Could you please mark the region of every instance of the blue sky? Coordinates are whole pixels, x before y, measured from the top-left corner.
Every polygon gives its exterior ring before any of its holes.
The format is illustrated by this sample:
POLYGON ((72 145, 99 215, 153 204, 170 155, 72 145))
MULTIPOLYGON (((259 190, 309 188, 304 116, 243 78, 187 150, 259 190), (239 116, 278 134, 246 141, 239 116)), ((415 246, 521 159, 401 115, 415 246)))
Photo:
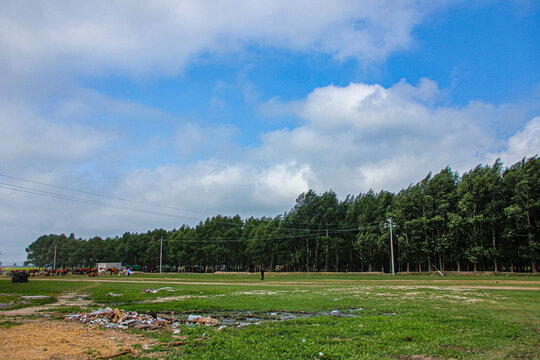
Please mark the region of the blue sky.
POLYGON ((253 216, 275 216, 291 209, 298 194, 311 188, 319 192, 334 189, 341 198, 373 189, 397 191, 448 165, 462 173, 481 163, 490 163, 500 157, 506 165, 540 152, 540 20, 540 4, 536 1, 370 1, 237 1, 234 7, 228 2, 165 1, 148 4, 108 1, 78 3, 63 1, 40 3, 7 0, 0 4, 0 111, 0 228, 0 262, 9 263, 25 260, 24 248, 43 233, 74 233, 78 236, 111 236, 163 227, 168 229, 194 223, 209 214, 253 216), (109 206, 149 207, 117 198, 156 204, 148 209, 172 215, 146 215, 109 206), (79 202, 83 199, 102 202, 104 207, 79 202), (58 199, 70 195, 80 201, 58 199), (102 197, 68 189, 115 197, 102 197))

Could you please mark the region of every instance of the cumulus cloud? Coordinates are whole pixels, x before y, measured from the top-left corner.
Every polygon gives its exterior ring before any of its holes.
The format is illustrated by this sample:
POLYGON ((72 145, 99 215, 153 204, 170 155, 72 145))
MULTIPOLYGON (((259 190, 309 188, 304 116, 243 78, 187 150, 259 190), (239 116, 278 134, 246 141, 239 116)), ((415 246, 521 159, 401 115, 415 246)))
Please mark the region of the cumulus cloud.
POLYGON ((178 127, 173 142, 178 153, 182 158, 190 160, 203 157, 205 158, 217 156, 221 157, 232 154, 231 152, 237 151, 238 147, 233 142, 234 137, 239 134, 239 130, 235 126, 229 125, 221 125, 210 127, 203 127, 193 123, 186 122, 178 127))
POLYGON ((351 0, 321 1, 246 1, 231 3, 219 1, 162 1, 146 3, 98 1, 87 3, 62 1, 33 4, 17 1, 4 1, 0 6, 0 48, 3 49, 0 62, 14 71, 25 72, 61 64, 65 71, 79 71, 92 74, 107 70, 140 74, 160 72, 170 75, 179 73, 192 58, 205 54, 234 54, 253 44, 289 49, 295 51, 318 51, 330 54, 338 58, 355 57, 363 61, 379 61, 395 50, 406 48, 412 43, 411 30, 434 6, 428 7, 426 2, 413 0, 391 1, 368 0, 360 2, 351 0))
MULTIPOLYGON (((437 100, 445 98, 435 82, 424 78, 418 85, 414 86, 403 81, 389 88, 374 84, 355 83, 342 87, 332 85, 314 90, 304 99, 290 104, 280 104, 273 100, 265 107, 277 106, 279 111, 289 109, 304 120, 304 124, 293 129, 282 129, 262 134, 263 145, 255 152, 258 158, 267 160, 279 158, 310 165, 314 180, 310 185, 322 191, 330 187, 344 194, 365 191, 370 188, 396 191, 412 182, 416 182, 430 171, 437 171, 448 165, 461 172, 477 165, 491 160, 490 152, 501 147, 501 142, 489 125, 493 114, 503 111, 501 107, 475 102, 461 108, 456 108, 440 104, 437 100)), ((518 154, 537 145, 537 120, 533 119, 523 132, 509 139, 509 147, 518 154)))
POLYGON ((540 117, 535 117, 528 122, 527 122, 523 129, 519 131, 508 139, 506 149, 500 152, 491 154, 492 160, 499 158, 506 164, 509 165, 517 162, 525 157, 532 157, 540 154, 540 117))
POLYGON ((0 107, 0 147, 0 168, 12 167, 10 168, 30 167, 45 168, 53 162, 68 164, 73 164, 87 160, 98 152, 108 142, 112 140, 113 136, 104 134, 86 126, 56 123, 19 108, 15 109, 5 104, 0 107))
MULTIPOLYGON (((202 125, 126 99, 114 99, 84 88, 85 80, 118 75, 134 81, 177 76, 198 59, 234 59, 253 54, 252 50, 284 50, 292 53, 323 54, 339 61, 353 57, 361 67, 381 63, 392 53, 413 46, 412 29, 439 6, 422 0, 251 1, 241 0, 232 4, 220 1, 158 1, 149 3, 98 1, 88 2, 61 1, 33 3, 9 0, 0 2, 0 129, 0 170, 33 180, 165 206, 159 207, 99 197, 99 201, 148 210, 145 214, 3 189, 0 198, 0 225, 9 232, 18 251, 4 243, 1 250, 12 259, 21 260, 20 249, 44 233, 76 232, 82 237, 116 235, 126 231, 144 231, 157 227, 171 228, 219 213, 261 216, 278 214, 290 208, 298 194, 311 188, 321 192, 333 188, 341 196, 377 189, 397 190, 447 165, 461 171, 500 156, 507 163, 538 152, 539 118, 534 118, 522 129, 523 113, 518 106, 494 105, 475 101, 464 107, 444 106, 445 93, 432 81, 424 78, 416 86, 404 80, 387 89, 379 84, 352 83, 343 87, 334 85, 318 88, 296 101, 280 101, 279 94, 264 104, 257 104, 263 96, 242 76, 235 85, 242 90, 245 103, 258 107, 263 115, 294 118, 290 126, 260 133, 260 144, 243 147, 236 143, 240 130, 231 125, 202 125), (494 122, 517 125, 493 127, 494 122), (497 128, 506 129, 503 137, 497 128)), ((218 112, 226 108, 227 89, 215 89, 208 110, 218 112)), ((85 197, 90 195, 58 189, 53 191, 85 197)))
MULTIPOLYGON (((510 116, 509 122, 521 120, 521 111, 511 118, 508 107, 475 102, 458 109, 436 101, 438 97, 444 97, 433 82, 424 79, 417 86, 402 82, 388 88, 375 84, 354 83, 343 87, 333 85, 315 89, 303 99, 295 100, 293 106, 273 100, 268 106, 275 105, 302 119, 300 126, 261 133, 259 147, 242 148, 234 146, 242 151, 225 152, 238 130, 228 126, 212 129, 181 122, 164 142, 185 142, 177 150, 185 157, 199 153, 201 144, 212 148, 206 158, 194 159, 181 163, 138 163, 137 169, 117 169, 112 175, 104 173, 100 181, 64 172, 26 172, 26 177, 54 184, 83 184, 75 187, 161 206, 155 207, 138 203, 126 203, 111 199, 99 200, 151 212, 145 214, 112 208, 91 206, 45 198, 36 200, 34 195, 11 191, 0 199, 1 209, 15 209, 12 213, 24 213, 29 207, 37 212, 22 223, 7 216, 3 217, 13 231, 29 241, 46 232, 70 232, 76 228, 79 236, 114 235, 127 231, 144 231, 156 227, 173 228, 185 223, 191 224, 217 213, 228 215, 257 216, 281 214, 292 206, 297 195, 312 188, 318 191, 335 190, 339 196, 364 192, 370 188, 396 191, 423 178, 430 171, 437 171, 448 165, 462 173, 480 163, 488 163, 500 155, 507 165, 523 156, 538 153, 540 118, 535 117, 506 140, 499 139, 490 126, 492 119, 502 112, 510 116), (20 231, 14 228, 19 223, 20 231)), ((75 162, 78 157, 87 158, 104 144, 99 136, 77 125, 68 129, 73 145, 81 147, 73 153, 65 155, 54 147, 64 147, 61 140, 66 134, 59 130, 38 129, 57 140, 44 156, 48 158, 62 155, 75 162)), ((19 132, 26 136, 34 130, 19 132)), ((120 156, 111 151, 110 158, 120 156)), ((39 144, 41 139, 35 135, 34 140, 39 144)))

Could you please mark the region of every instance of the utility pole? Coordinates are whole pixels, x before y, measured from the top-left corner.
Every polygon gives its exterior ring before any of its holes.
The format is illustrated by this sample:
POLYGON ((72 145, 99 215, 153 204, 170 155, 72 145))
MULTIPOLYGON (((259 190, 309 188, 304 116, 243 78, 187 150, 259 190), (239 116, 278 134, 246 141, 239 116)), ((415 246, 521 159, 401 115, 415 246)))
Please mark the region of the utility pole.
POLYGON ((161 236, 160 243, 160 273, 162 273, 162 249, 163 241, 162 243, 163 238, 161 236))
POLYGON ((389 221, 390 235, 390 242, 391 260, 391 269, 392 275, 395 275, 394 266, 394 260, 393 249, 393 245, 392 226, 392 218, 389 218, 388 221, 389 221))
POLYGON ((57 245, 55 245, 54 250, 54 259, 53 266, 53 270, 56 270, 56 255, 57 245))

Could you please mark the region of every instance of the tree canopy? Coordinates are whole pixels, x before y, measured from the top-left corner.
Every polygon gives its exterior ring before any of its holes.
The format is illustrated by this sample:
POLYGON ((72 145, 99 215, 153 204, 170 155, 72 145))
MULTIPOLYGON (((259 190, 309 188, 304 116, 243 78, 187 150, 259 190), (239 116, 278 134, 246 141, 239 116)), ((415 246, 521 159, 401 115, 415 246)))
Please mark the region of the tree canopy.
POLYGON ((480 165, 460 176, 448 167, 434 175, 430 174, 416 184, 412 184, 396 194, 386 191, 364 193, 339 200, 335 192, 329 191, 319 194, 312 190, 300 194, 290 211, 272 218, 267 217, 242 219, 237 215, 232 217, 217 215, 194 226, 183 225, 178 229, 170 230, 158 229, 144 233, 128 233, 112 238, 93 237, 89 239, 77 238, 73 235, 42 235, 26 248, 28 261, 38 267, 52 266, 55 248, 57 267, 93 266, 98 262, 118 262, 150 268, 157 267, 159 263, 161 241, 163 241, 163 262, 168 270, 183 267, 193 271, 246 270, 258 265, 274 270, 311 271, 389 271, 390 257, 389 219, 392 218, 396 271, 424 271, 436 268, 443 270, 535 271, 540 258, 539 211, 540 160, 536 156, 521 161, 504 170, 499 159, 491 166, 480 165))

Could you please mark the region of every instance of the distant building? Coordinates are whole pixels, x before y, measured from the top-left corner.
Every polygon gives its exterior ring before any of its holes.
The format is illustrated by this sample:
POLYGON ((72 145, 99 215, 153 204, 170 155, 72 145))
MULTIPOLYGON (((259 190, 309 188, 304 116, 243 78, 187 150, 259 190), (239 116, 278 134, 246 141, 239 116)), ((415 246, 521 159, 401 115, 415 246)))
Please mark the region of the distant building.
POLYGON ((107 270, 108 269, 113 268, 119 270, 124 270, 124 268, 121 264, 121 262, 116 262, 112 263, 97 263, 96 267, 98 270, 98 272, 103 272, 107 270))

